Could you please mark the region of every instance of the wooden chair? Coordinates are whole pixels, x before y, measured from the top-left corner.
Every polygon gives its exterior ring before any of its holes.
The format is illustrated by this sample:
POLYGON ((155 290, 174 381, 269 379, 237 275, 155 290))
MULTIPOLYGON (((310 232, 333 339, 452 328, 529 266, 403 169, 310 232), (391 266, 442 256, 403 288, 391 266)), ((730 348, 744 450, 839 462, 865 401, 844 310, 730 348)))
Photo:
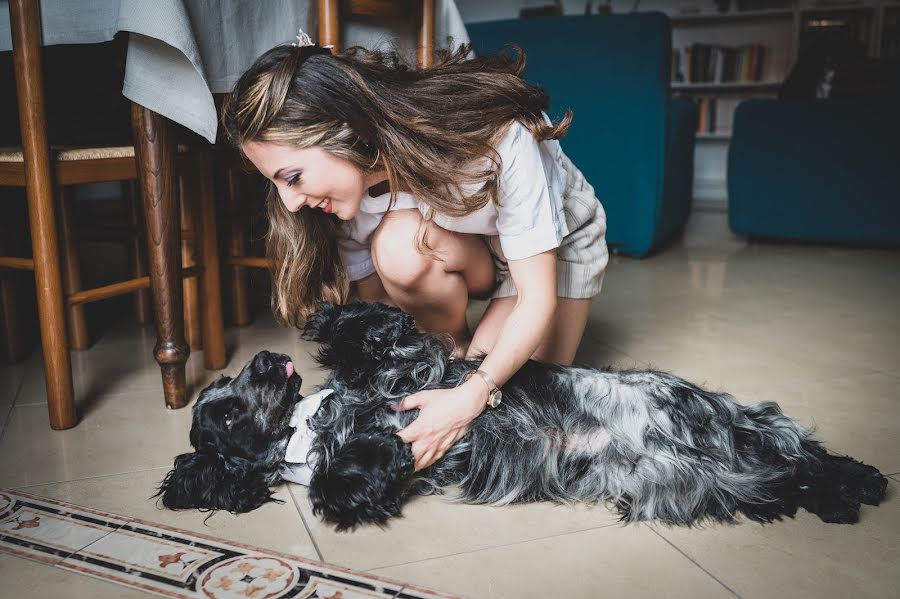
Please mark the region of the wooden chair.
POLYGON ((51 151, 47 136, 42 75, 40 13, 36 0, 9 0, 22 149, 0 154, 0 186, 26 187, 33 258, 0 257, 0 267, 34 271, 51 428, 66 429, 77 424, 66 328, 66 309, 150 286, 153 291, 158 335, 154 354, 161 368, 166 406, 175 408, 187 405, 184 365, 190 352, 183 335, 182 288, 177 252, 178 216, 173 187, 177 162, 188 172, 202 174, 191 180, 198 201, 197 236, 201 247, 198 265, 185 269, 184 276, 200 277, 205 297, 203 316, 204 360, 207 368, 223 368, 225 362, 212 184, 212 155, 208 148, 186 154, 176 160, 169 122, 140 105, 131 105, 134 146, 51 151), (68 205, 66 186, 92 182, 138 179, 143 197, 151 275, 82 291, 77 271, 61 272, 57 216, 61 216, 64 247, 74 247, 73 228, 66 222, 68 205))
MULTIPOLYGON (((322 46, 332 46, 335 52, 340 51, 341 45, 340 26, 344 18, 355 16, 367 16, 410 19, 416 24, 417 38, 417 65, 421 68, 433 65, 435 18, 434 0, 317 0, 318 44, 322 46)), ((232 318, 235 325, 244 326, 250 322, 248 282, 247 268, 268 268, 265 258, 247 255, 247 246, 244 204, 240 198, 240 175, 247 166, 227 161, 223 168, 224 192, 228 208, 228 255, 224 262, 230 269, 230 290, 232 301, 232 318)))
POLYGON ((435 12, 434 0, 318 0, 317 10, 318 22, 318 44, 324 46, 333 46, 337 52, 341 47, 340 25, 344 17, 355 16, 368 16, 412 19, 417 27, 417 63, 420 67, 428 67, 433 64, 434 46, 435 12))

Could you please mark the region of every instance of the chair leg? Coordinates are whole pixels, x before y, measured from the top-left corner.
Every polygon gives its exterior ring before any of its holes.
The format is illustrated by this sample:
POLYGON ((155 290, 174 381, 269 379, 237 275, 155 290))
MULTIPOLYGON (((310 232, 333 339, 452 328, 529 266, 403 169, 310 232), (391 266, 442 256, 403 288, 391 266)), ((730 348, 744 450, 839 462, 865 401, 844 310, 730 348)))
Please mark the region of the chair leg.
POLYGON ((215 197, 213 184, 214 168, 211 151, 204 151, 198 157, 198 167, 195 171, 198 179, 197 210, 196 228, 200 259, 203 265, 201 292, 203 311, 202 321, 204 345, 204 364, 207 369, 222 369, 226 364, 221 296, 221 283, 215 212, 215 197))
MULTIPOLYGON (((122 188, 125 196, 128 224, 130 231, 128 246, 128 258, 133 278, 148 276, 147 265, 146 246, 141 232, 144 230, 140 198, 135 181, 127 181, 122 188)), ((138 324, 149 324, 152 320, 152 301, 149 289, 141 289, 133 293, 133 306, 135 319, 138 324)))
MULTIPOLYGON (((59 231, 61 250, 63 287, 66 297, 74 293, 82 290, 78 241, 74 219, 74 199, 73 188, 69 186, 59 186, 57 190, 58 201, 59 231)), ((90 335, 85 315, 84 304, 66 306, 70 349, 74 351, 82 351, 90 348, 90 335)))
POLYGON ((341 48, 339 23, 340 13, 340 4, 339 0, 318 0, 317 6, 318 24, 318 29, 317 44, 321 46, 333 46, 333 52, 339 52, 341 48))
MULTIPOLYGON (((247 246, 244 221, 241 217, 240 186, 240 178, 241 174, 237 169, 228 167, 225 171, 226 185, 226 198, 229 216, 229 257, 242 257, 247 255, 247 246)), ((250 322, 250 315, 248 285, 249 276, 246 267, 232 266, 231 271, 232 316, 235 326, 247 326, 250 322)))
POLYGON ((182 271, 178 253, 179 215, 174 192, 175 168, 174 143, 170 124, 167 119, 133 102, 132 116, 139 181, 146 222, 151 285, 153 295, 158 339, 153 352, 161 369, 166 407, 179 408, 187 405, 185 367, 190 351, 184 339, 184 327, 182 303, 182 271))
MULTIPOLYGON (((197 252, 198 240, 196 234, 196 227, 195 216, 197 200, 197 183, 198 175, 195 171, 178 175, 178 187, 180 200, 181 232, 181 261, 183 268, 197 265, 197 252)), ((183 297, 184 307, 185 337, 192 352, 204 349, 200 321, 200 282, 197 277, 191 277, 183 280, 183 297)))
POLYGON ((9 271, 0 273, 0 362, 9 363, 18 363, 25 359, 28 353, 25 333, 22 329, 19 317, 14 277, 16 273, 9 271))
POLYGON ((433 66, 434 50, 435 8, 435 0, 422 0, 417 4, 416 15, 418 19, 417 28, 417 64, 419 68, 427 68, 433 66))
MULTIPOLYGON (((0 361, 7 363, 18 363, 25 359, 29 352, 29 346, 28 333, 25 326, 18 295, 20 273, 13 270, 0 270, 0 361)), ((0 218, 0 255, 13 255, 11 251, 12 245, 8 223, 12 220, 8 218, 0 218)), ((1 202, 7 198, 0 198, 1 202)))
POLYGON ((77 422, 66 328, 62 282, 60 270, 49 147, 46 128, 42 79, 39 3, 20 0, 10 0, 9 7, 18 104, 26 170, 26 183, 39 317, 47 392, 50 425, 54 429, 72 428, 77 422))

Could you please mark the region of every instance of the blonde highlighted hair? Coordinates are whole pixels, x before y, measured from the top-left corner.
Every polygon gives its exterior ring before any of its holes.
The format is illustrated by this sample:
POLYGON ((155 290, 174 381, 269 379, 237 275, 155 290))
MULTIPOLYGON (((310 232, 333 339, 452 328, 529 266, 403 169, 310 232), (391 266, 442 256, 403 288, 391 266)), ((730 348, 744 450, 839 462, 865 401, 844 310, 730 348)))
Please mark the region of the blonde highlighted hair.
MULTIPOLYGON (((543 119, 550 101, 542 89, 523 81, 524 55, 516 48, 513 56, 467 59, 471 47, 464 45, 454 52, 441 52, 433 67, 414 71, 394 53, 353 48, 335 55, 317 46, 299 47, 284 45, 264 53, 240 78, 225 107, 224 126, 231 141, 238 147, 249 141, 276 142, 301 148, 317 146, 364 169, 385 170, 394 200, 401 186, 437 212, 455 217, 468 214, 497 199, 501 164, 494 147, 511 122, 521 121, 538 141, 562 137, 572 119, 569 111, 556 126, 543 119)), ((337 248, 342 225, 335 216, 306 208, 291 214, 279 200, 275 187, 270 184, 268 207, 270 226, 265 245, 273 273, 273 311, 278 319, 293 326, 299 325, 321 300, 344 304, 349 294, 349 281, 337 248)))

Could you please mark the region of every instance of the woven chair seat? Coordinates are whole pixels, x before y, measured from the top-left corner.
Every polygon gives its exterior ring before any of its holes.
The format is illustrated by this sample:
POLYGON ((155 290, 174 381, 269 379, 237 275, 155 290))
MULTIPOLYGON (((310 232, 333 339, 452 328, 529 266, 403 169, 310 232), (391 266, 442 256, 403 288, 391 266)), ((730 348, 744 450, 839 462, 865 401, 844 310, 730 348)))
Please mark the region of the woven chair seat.
MULTIPOLYGON (((77 148, 58 146, 53 146, 51 150, 51 159, 58 161, 77 161, 122 158, 133 158, 135 154, 133 146, 96 147, 92 148, 77 148)), ((21 147, 0 147, 0 163, 24 163, 24 154, 21 147)), ((186 146, 178 145, 177 151, 182 153, 188 150, 186 146)))

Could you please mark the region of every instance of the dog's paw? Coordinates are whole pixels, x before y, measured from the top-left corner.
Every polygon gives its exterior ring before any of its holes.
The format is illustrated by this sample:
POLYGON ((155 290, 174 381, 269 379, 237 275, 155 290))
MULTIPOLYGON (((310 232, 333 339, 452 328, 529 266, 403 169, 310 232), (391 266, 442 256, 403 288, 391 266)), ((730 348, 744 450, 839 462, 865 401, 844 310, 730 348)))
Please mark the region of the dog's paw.
POLYGON ((859 491, 860 501, 865 504, 877 506, 885 498, 888 481, 879 471, 875 473, 870 475, 860 482, 859 491))
POLYGON ((414 471, 414 462, 411 450, 400 438, 393 434, 361 434, 353 437, 342 445, 324 468, 317 468, 310 484, 310 498, 314 513, 341 530, 352 529, 362 524, 372 523, 382 525, 392 517, 400 515, 403 500, 409 493, 409 487, 414 471))
POLYGON ((318 305, 314 313, 310 315, 305 324, 301 335, 303 339, 311 341, 319 342, 328 340, 332 336, 333 324, 340 315, 343 307, 321 301, 318 305))

